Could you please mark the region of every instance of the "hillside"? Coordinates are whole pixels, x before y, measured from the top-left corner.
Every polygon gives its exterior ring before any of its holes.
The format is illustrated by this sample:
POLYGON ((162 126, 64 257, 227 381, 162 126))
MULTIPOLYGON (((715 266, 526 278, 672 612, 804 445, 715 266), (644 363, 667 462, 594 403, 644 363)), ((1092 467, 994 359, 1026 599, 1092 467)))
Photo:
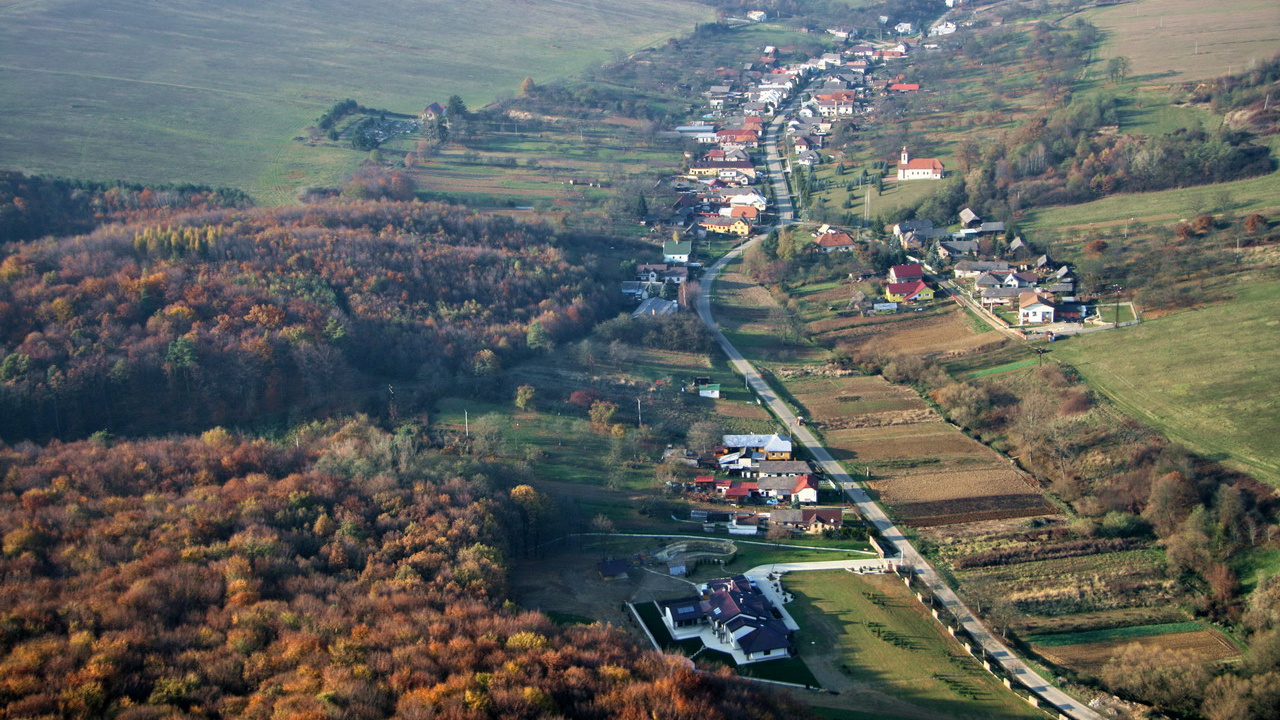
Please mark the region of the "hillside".
POLYGON ((6 119, 0 152, 5 164, 26 171, 102 180, 124 178, 140 182, 193 182, 246 188, 261 202, 288 202, 297 186, 337 183, 353 170, 361 154, 309 149, 300 137, 334 102, 351 96, 367 106, 412 113, 457 93, 476 106, 516 92, 527 75, 542 81, 574 74, 609 57, 683 33, 712 15, 707 7, 681 0, 605 0, 588 4, 543 0, 512 5, 495 0, 465 2, 378 0, 357 5, 333 0, 203 3, 186 0, 160 4, 129 0, 44 0, 40 2, 0 2, 0 112, 6 119))

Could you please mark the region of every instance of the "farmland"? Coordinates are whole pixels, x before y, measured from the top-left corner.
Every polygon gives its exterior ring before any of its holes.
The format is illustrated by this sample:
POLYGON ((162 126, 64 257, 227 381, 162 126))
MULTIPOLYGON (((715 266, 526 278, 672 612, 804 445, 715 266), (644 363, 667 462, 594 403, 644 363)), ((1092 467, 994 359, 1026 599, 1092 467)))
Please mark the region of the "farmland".
POLYGON ((309 149, 299 137, 332 103, 350 96, 367 106, 416 113, 422 106, 457 93, 473 106, 516 92, 525 75, 542 82, 576 73, 611 56, 666 39, 709 17, 707 7, 669 0, 608 1, 587 6, 541 0, 509 13, 501 3, 415 3, 387 0, 355 5, 328 0, 208 6, 187 0, 158 5, 128 0, 107 4, 76 0, 44 0, 36 3, 0 3, 0 113, 7 119, 0 150, 9 165, 30 171, 97 179, 124 177, 141 182, 194 182, 245 187, 263 202, 285 202, 302 185, 337 184, 361 159, 359 152, 309 149))
POLYGON ((794 573, 785 576, 784 586, 797 597, 787 608, 801 625, 801 638, 810 640, 811 667, 826 686, 855 696, 843 702, 824 698, 820 704, 841 707, 851 702, 860 710, 874 710, 877 717, 958 717, 1021 718, 1044 717, 1008 692, 936 624, 910 592, 894 576, 861 576, 838 571, 794 573))

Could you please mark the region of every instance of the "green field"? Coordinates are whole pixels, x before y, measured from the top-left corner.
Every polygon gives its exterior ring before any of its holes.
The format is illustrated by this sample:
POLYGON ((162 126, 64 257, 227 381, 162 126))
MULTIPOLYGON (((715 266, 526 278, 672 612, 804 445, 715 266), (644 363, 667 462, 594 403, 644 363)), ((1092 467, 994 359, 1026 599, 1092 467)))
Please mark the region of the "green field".
POLYGON ((350 96, 366 106, 415 113, 428 103, 459 93, 473 108, 517 91, 525 75, 543 82, 577 73, 610 57, 684 33, 710 16, 710 8, 678 0, 600 0, 590 3, 538 0, 515 5, 489 0, 466 2, 384 0, 355 4, 331 0, 203 3, 187 0, 158 4, 132 0, 93 3, 89 0, 0 0, 0 152, 5 165, 28 171, 94 179, 126 178, 143 182, 193 182, 244 187, 265 203, 288 202, 297 186, 338 183, 365 156, 360 152, 308 147, 297 137, 336 101, 350 96))
POLYGON ((1275 278, 1251 276, 1232 287, 1233 300, 1175 313, 1118 331, 1091 334, 1055 344, 1053 357, 1076 367, 1086 379, 1128 413, 1163 432, 1189 448, 1247 472, 1273 485, 1280 486, 1280 439, 1275 430, 1280 424, 1280 403, 1276 402, 1275 388, 1280 381, 1280 367, 1274 362, 1280 344, 1280 299, 1275 278))
POLYGON ((856 683, 866 683, 940 717, 1028 718, 1045 716, 1017 697, 983 669, 954 639, 948 636, 901 583, 891 576, 863 577, 842 571, 788 573, 784 586, 797 597, 787 608, 801 626, 800 637, 813 644, 804 644, 805 651, 817 654, 837 653, 836 667, 856 683))

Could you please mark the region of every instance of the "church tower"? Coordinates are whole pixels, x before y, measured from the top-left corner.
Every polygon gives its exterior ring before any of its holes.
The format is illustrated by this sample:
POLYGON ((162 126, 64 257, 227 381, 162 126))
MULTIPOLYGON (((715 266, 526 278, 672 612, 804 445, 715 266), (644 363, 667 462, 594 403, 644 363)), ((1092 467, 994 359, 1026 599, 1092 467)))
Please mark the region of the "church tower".
POLYGON ((908 150, 905 145, 902 149, 900 160, 900 165, 906 166, 909 162, 909 155, 908 150))

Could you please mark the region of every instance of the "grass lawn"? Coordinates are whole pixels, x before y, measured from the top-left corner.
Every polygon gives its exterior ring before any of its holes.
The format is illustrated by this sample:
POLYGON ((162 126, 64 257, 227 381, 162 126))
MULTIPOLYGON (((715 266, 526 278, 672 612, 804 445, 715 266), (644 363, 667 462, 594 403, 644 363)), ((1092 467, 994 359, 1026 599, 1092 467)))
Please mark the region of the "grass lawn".
POLYGON ((265 203, 288 202, 297 186, 336 183, 366 156, 354 151, 308 147, 296 138, 334 103, 350 96, 366 106, 410 113, 459 93, 472 108, 517 91, 526 75, 542 83, 579 72, 610 57, 676 36, 712 16, 710 8, 674 0, 609 0, 571 7, 544 1, 512 6, 491 0, 456 3, 377 0, 359 5, 336 1, 211 4, 187 0, 158 4, 139 1, 40 0, 0 4, 0 110, 5 122, 0 151, 6 165, 28 171, 94 179, 125 178, 141 182, 191 182, 242 187, 265 203))
POLYGON ((1280 352, 1280 297, 1274 278, 1255 277, 1233 287, 1234 299, 1146 321, 1130 328, 1082 336, 1054 344, 1053 357, 1076 367, 1090 384, 1111 398, 1121 409, 1156 428, 1187 447, 1254 475, 1259 479, 1280 487, 1280 437, 1274 430, 1280 426, 1280 403, 1275 402, 1275 389, 1280 383, 1280 366, 1273 362, 1280 352))
POLYGON ((788 608, 817 653, 838 652, 838 665, 856 681, 866 682, 887 693, 941 716, 999 718, 1041 718, 1045 715, 1032 708, 988 674, 955 640, 946 634, 897 578, 886 576, 861 576, 840 571, 793 573, 786 576, 785 585, 797 598, 788 608))
POLYGON ((1122 323, 1134 320, 1134 314, 1132 306, 1127 303, 1118 305, 1108 304, 1100 304, 1097 309, 1098 315, 1104 323, 1122 323))

